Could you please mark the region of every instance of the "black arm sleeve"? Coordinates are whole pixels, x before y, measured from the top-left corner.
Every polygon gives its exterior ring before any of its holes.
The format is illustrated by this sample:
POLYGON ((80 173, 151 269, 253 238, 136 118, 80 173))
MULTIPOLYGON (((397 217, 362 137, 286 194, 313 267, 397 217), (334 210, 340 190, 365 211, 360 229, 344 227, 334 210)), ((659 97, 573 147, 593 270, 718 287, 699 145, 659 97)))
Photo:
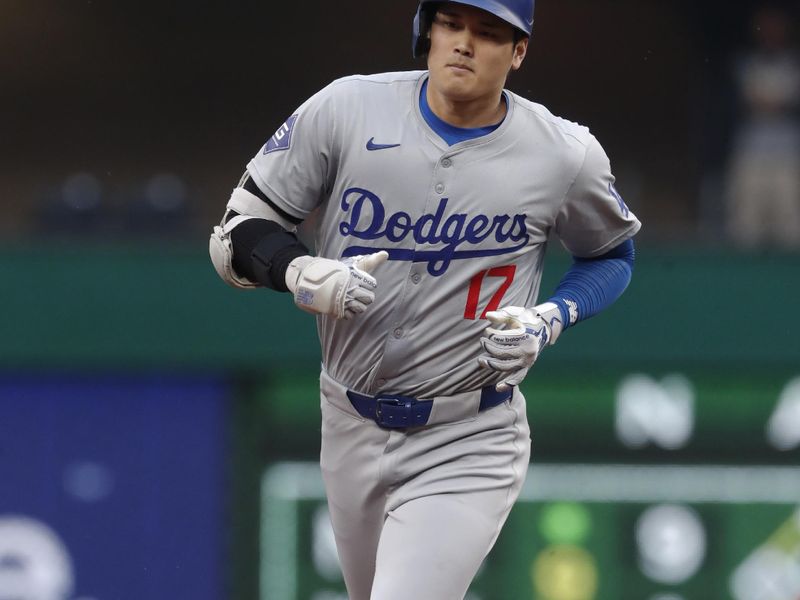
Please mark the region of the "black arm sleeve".
MULTIPOLYGON (((245 220, 231 231, 231 240, 233 248, 232 265, 237 274, 263 286, 277 291, 286 292, 285 275, 289 263, 297 257, 309 254, 309 250, 301 243, 293 233, 287 231, 275 222, 259 218, 245 220)), ((229 220, 237 214, 232 211, 229 220)))

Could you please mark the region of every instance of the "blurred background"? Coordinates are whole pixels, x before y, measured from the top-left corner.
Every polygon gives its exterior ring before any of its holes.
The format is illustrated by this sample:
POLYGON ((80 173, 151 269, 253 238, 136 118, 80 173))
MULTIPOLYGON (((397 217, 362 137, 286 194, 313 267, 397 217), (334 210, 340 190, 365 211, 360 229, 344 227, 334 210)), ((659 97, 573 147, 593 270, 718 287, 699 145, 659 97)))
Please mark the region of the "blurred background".
MULTIPOLYGON (((1 600, 219 599, 340 600, 345 598, 319 479, 318 350, 313 319, 293 308, 289 296, 227 289, 207 259, 207 238, 247 162, 301 102, 337 76, 425 67, 410 57, 414 0, 371 2, 148 2, 1 0, 0 7, 0 581, 1 600)), ((589 126, 610 155, 620 193, 642 221, 636 272, 627 294, 601 317, 581 324, 539 361, 524 385, 533 432, 533 463, 522 497, 470 593, 470 600, 797 600, 800 596, 800 342, 800 177, 798 4, 749 1, 539 0, 529 58, 508 86, 562 116, 589 126)), ((542 289, 552 289, 570 259, 553 244, 542 289)))

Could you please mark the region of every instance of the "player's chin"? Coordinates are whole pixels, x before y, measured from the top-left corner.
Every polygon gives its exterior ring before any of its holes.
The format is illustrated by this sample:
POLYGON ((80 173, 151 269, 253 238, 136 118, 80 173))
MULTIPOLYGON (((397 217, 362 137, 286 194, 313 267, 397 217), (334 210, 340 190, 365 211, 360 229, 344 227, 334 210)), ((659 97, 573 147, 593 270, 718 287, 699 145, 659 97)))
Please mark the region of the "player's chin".
POLYGON ((472 100, 476 95, 476 86, 465 78, 455 77, 457 78, 447 78, 440 87, 444 96, 453 101, 459 102, 472 100))

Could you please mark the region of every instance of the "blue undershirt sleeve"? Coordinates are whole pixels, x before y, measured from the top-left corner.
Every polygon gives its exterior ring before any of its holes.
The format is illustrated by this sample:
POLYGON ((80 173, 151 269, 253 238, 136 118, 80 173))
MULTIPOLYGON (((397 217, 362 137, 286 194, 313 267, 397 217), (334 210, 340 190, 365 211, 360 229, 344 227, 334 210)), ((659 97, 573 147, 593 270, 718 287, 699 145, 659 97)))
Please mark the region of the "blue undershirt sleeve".
POLYGON ((630 283, 635 255, 633 240, 629 239, 603 255, 592 258, 573 257, 573 264, 561 280, 553 294, 547 301, 558 305, 564 324, 564 329, 579 321, 584 320, 600 312, 615 302, 622 294, 630 283))

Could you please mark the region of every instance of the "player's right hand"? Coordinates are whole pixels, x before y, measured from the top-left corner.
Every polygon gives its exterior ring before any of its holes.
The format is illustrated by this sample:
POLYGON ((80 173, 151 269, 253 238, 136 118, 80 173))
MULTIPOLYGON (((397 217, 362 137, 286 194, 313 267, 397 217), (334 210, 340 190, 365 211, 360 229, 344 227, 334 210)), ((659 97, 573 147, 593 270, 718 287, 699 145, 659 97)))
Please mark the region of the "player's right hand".
POLYGON ((376 253, 348 258, 341 261, 319 257, 303 256, 292 260, 286 273, 286 283, 298 307, 310 313, 331 315, 336 318, 350 319, 354 316, 363 312, 374 300, 377 281, 371 274, 377 267, 388 259, 388 254, 385 250, 376 253))

